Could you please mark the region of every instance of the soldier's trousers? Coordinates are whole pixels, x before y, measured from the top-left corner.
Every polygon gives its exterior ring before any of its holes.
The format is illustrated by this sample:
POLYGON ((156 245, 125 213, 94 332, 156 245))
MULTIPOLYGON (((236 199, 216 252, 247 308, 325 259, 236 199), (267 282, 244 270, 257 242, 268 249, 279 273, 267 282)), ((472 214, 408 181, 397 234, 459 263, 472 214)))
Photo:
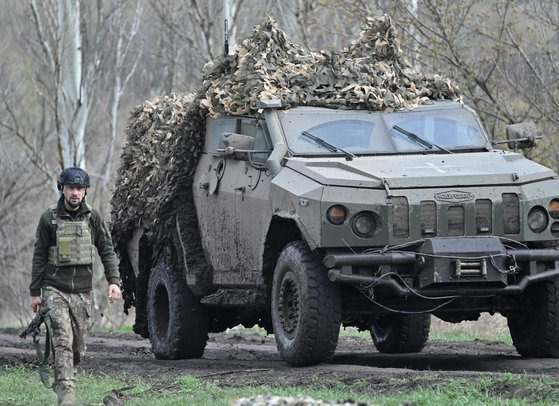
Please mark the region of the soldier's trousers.
POLYGON ((60 291, 55 288, 49 286, 43 288, 43 297, 52 297, 52 308, 49 313, 51 321, 54 351, 55 386, 60 385, 73 387, 75 380, 75 368, 85 353, 86 349, 85 341, 89 332, 92 323, 91 314, 91 293, 65 293, 60 291))

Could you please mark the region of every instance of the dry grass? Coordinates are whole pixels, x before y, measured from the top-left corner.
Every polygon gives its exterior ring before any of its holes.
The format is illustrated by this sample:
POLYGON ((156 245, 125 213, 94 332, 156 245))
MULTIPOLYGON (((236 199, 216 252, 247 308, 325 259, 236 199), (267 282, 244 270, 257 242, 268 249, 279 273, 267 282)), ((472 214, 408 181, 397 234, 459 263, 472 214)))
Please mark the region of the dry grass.
POLYGON ((498 314, 494 315, 493 316, 487 313, 483 313, 477 321, 465 321, 458 323, 451 323, 445 322, 435 317, 432 317, 431 334, 443 335, 450 334, 466 334, 478 339, 486 339, 509 334, 506 318, 498 314))

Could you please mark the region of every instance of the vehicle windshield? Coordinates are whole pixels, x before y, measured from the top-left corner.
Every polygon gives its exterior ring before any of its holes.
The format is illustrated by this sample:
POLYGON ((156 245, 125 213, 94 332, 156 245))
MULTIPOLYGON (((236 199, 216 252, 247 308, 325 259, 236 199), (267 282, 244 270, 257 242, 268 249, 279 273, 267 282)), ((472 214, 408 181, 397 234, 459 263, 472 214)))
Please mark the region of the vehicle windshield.
POLYGON ((328 147, 329 144, 354 155, 425 152, 430 153, 448 153, 452 151, 489 149, 488 141, 475 113, 458 103, 446 102, 440 108, 437 104, 418 108, 411 111, 393 112, 377 112, 338 110, 300 107, 286 111, 278 111, 283 130, 290 150, 294 155, 340 155, 341 151, 328 147), (303 133, 309 133, 325 142, 317 142, 303 133))

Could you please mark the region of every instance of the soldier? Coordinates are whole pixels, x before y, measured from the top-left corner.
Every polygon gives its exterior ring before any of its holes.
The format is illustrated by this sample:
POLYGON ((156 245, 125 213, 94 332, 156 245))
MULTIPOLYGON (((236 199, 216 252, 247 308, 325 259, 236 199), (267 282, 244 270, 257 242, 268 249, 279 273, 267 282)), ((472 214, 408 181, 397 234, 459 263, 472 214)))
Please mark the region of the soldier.
POLYGON ((32 311, 37 312, 41 304, 41 291, 44 298, 52 297, 53 306, 50 315, 53 334, 55 378, 53 389, 57 395, 60 405, 75 405, 75 369, 86 349, 85 340, 91 326, 91 300, 93 257, 93 245, 97 250, 105 270, 105 275, 108 282, 108 296, 111 303, 121 298, 120 281, 117 259, 108 230, 99 212, 88 207, 85 202, 86 191, 90 184, 90 178, 84 170, 74 167, 64 169, 58 179, 58 189, 62 192, 57 204, 52 206, 42 214, 37 228, 32 267, 32 280, 30 286, 32 311))

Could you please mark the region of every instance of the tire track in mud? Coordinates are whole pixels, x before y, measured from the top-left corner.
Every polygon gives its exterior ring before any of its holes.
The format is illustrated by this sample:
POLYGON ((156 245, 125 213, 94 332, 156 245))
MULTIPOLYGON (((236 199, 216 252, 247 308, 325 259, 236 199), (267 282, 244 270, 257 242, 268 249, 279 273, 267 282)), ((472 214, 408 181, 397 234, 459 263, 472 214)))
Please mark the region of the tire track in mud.
MULTIPOLYGON (((394 355, 377 353, 371 341, 353 337, 340 337, 337 350, 331 362, 309 367, 297 368, 289 367, 279 356, 273 338, 241 334, 211 334, 203 357, 199 359, 183 360, 156 360, 152 354, 149 341, 132 334, 107 334, 95 333, 88 339, 87 353, 82 364, 83 370, 118 374, 124 372, 137 374, 152 382, 160 380, 166 375, 181 375, 188 374, 226 386, 258 385, 305 386, 315 383, 328 386, 341 382, 350 385, 365 381, 376 394, 390 394, 421 387, 437 386, 441 379, 447 377, 474 377, 482 375, 498 376, 510 373, 514 374, 555 377, 559 376, 559 360, 547 358, 521 358, 512 345, 477 340, 461 342, 429 341, 421 353, 394 355)), ((35 356, 32 340, 20 340, 16 330, 1 330, 0 335, 0 366, 21 364, 30 365, 34 362, 35 356)))

